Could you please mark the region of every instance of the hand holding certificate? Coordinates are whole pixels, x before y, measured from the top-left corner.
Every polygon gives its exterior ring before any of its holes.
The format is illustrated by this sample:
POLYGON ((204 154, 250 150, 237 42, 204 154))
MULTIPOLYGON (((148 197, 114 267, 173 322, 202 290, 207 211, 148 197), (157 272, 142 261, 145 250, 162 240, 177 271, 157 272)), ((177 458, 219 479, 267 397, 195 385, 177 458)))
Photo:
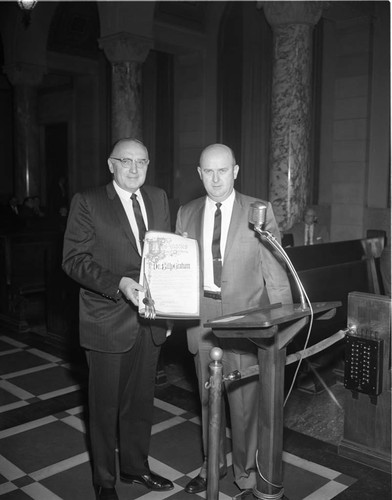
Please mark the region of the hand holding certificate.
POLYGON ((197 318, 199 314, 200 277, 199 270, 199 251, 197 241, 193 239, 180 236, 172 233, 153 231, 148 231, 145 236, 140 277, 140 283, 145 287, 145 297, 139 301, 139 314, 149 319, 160 318, 197 318))

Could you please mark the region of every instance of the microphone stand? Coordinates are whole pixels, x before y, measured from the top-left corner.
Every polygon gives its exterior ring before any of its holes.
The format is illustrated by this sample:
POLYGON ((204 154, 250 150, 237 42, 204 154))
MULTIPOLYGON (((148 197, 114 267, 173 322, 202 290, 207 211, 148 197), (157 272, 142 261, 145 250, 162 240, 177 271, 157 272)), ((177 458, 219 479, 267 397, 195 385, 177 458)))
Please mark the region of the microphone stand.
POLYGON ((305 295, 303 286, 295 269, 291 261, 286 253, 283 248, 277 240, 268 230, 262 229, 260 225, 254 223, 254 230, 262 237, 267 239, 272 246, 276 249, 283 258, 290 270, 294 278, 300 294, 300 307, 302 311, 309 309, 309 307, 305 299, 305 295))

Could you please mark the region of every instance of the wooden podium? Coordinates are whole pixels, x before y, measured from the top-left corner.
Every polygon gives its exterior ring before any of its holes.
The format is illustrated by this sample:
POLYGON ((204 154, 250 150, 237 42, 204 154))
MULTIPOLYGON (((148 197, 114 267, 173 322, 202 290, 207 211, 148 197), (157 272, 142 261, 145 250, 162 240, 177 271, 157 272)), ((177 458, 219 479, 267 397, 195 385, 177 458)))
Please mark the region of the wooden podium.
POLYGON ((348 326, 351 332, 346 341, 345 387, 347 388, 345 402, 344 431, 343 438, 339 445, 339 455, 381 470, 391 474, 391 299, 386 296, 356 292, 351 292, 348 298, 348 326))
MULTIPOLYGON (((259 382, 258 443, 257 468, 258 466, 257 483, 253 493, 258 499, 283 498, 284 492, 282 482, 283 420, 284 386, 284 378, 286 359, 286 346, 303 327, 308 323, 311 312, 309 308, 303 310, 299 304, 286 305, 274 304, 263 309, 234 314, 208 321, 204 326, 212 329, 214 334, 220 338, 248 338, 258 346, 259 382)), ((334 316, 337 307, 341 306, 341 302, 319 302, 312 304, 314 319, 329 319, 334 316)), ((218 497, 218 474, 213 474, 208 479, 207 499, 212 500, 218 497)), ((209 446, 209 463, 217 462, 217 450, 209 446)))

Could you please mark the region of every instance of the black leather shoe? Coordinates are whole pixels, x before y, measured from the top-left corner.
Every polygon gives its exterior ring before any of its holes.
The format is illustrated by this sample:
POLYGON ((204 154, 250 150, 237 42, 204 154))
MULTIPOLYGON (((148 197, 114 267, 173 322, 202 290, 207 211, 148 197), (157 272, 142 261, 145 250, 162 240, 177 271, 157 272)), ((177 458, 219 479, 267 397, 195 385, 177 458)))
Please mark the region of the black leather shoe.
POLYGON ((101 486, 97 486, 95 489, 96 495, 96 500, 119 500, 118 496, 116 492, 115 488, 105 488, 101 486))
POLYGON ((206 478, 204 478, 199 475, 198 475, 190 481, 188 483, 185 487, 185 492, 192 494, 195 494, 201 492, 206 491, 207 487, 207 483, 206 478))
POLYGON ((132 484, 140 484, 146 487, 151 490, 156 491, 165 491, 173 489, 174 487, 173 483, 169 480, 158 475, 152 472, 142 475, 133 475, 120 472, 120 479, 124 482, 132 484))
MULTIPOLYGON (((207 480, 199 475, 198 475, 190 481, 188 483, 185 487, 185 492, 192 494, 198 493, 201 492, 206 491, 207 487, 207 480)), ((223 472, 221 472, 220 475, 219 479, 223 478, 227 475, 227 471, 223 472)))

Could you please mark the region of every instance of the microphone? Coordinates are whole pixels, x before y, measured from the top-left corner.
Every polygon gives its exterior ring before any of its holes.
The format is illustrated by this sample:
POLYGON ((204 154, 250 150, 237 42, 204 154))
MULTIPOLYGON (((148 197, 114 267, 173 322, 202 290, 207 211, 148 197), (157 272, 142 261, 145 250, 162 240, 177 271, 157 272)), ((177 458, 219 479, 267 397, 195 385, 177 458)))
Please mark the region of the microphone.
POLYGON ((254 226, 254 231, 258 233, 262 238, 267 240, 276 251, 281 255, 291 272, 294 278, 300 293, 301 309, 305 311, 308 307, 306 301, 307 298, 306 293, 297 273, 290 259, 278 241, 271 232, 265 229, 267 205, 263 202, 256 200, 250 204, 248 219, 248 222, 254 226))
POLYGON ((248 221, 255 226, 255 229, 259 229, 263 231, 265 229, 267 205, 260 201, 255 201, 250 204, 249 212, 248 221))

